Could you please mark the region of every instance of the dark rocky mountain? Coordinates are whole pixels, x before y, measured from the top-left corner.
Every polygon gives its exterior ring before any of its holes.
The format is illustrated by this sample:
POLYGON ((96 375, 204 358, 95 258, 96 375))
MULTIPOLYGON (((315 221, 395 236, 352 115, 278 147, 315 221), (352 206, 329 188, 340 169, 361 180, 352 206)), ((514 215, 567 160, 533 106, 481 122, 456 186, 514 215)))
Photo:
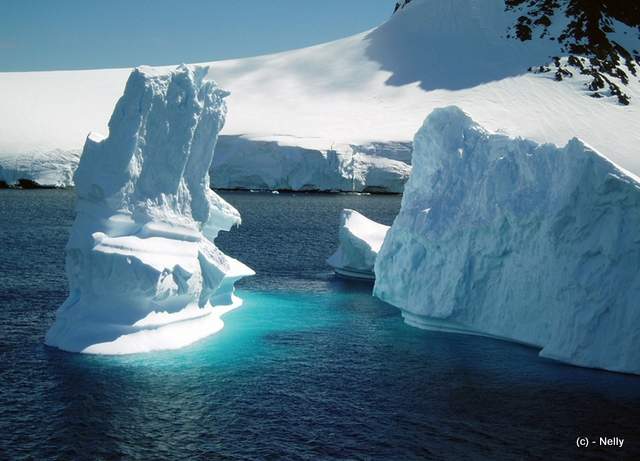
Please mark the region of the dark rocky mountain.
POLYGON ((394 13, 399 9, 404 8, 407 4, 411 2, 411 0, 401 0, 395 3, 394 13))
POLYGON ((557 56, 553 57, 555 70, 543 65, 534 71, 554 71, 557 80, 572 76, 574 71, 591 76, 588 87, 593 97, 602 97, 601 91, 609 91, 609 94, 616 96, 621 104, 629 104, 629 96, 623 91, 630 78, 637 78, 640 61, 640 53, 637 48, 627 49, 619 40, 620 31, 616 30, 622 24, 632 28, 635 37, 627 37, 638 42, 640 38, 640 2, 625 0, 505 0, 506 10, 515 10, 520 14, 513 28, 516 37, 522 41, 538 39, 557 40, 562 55, 567 57, 566 61, 557 56), (564 27, 554 29, 553 20, 560 20, 566 18, 564 27))
MULTIPOLYGON (((505 32, 505 38, 524 41, 537 40, 548 40, 557 42, 557 55, 551 56, 548 63, 533 63, 529 70, 535 72, 553 72, 556 80, 561 81, 578 73, 589 76, 587 87, 591 96, 598 98, 606 94, 617 97, 619 104, 628 105, 631 99, 625 92, 625 87, 631 78, 638 78, 640 67, 640 1, 634 0, 505 0, 505 11, 516 15, 515 23, 505 32)), ((395 5, 394 12, 406 7, 413 0, 400 0, 395 5)))

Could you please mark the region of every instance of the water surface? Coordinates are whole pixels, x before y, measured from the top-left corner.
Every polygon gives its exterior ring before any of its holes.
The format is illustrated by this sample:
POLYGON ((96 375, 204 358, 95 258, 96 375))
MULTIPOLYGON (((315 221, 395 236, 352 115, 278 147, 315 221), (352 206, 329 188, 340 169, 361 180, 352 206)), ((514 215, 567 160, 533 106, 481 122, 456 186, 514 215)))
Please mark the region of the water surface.
POLYGON ((239 229, 220 235, 218 246, 256 269, 258 275, 238 283, 245 305, 225 317, 225 330, 184 350, 119 357, 104 357, 65 353, 43 346, 43 337, 53 318, 54 311, 67 295, 62 256, 73 216, 73 191, 0 191, 0 459, 529 459, 631 459, 640 457, 640 379, 632 376, 571 367, 540 358, 534 349, 486 338, 422 331, 405 325, 396 309, 370 296, 371 285, 337 280, 323 260, 334 251, 341 208, 354 208, 372 219, 390 224, 399 207, 399 196, 224 193, 225 197, 242 212, 244 223, 239 229), (618 436, 625 439, 624 449, 576 448, 576 436, 618 436))

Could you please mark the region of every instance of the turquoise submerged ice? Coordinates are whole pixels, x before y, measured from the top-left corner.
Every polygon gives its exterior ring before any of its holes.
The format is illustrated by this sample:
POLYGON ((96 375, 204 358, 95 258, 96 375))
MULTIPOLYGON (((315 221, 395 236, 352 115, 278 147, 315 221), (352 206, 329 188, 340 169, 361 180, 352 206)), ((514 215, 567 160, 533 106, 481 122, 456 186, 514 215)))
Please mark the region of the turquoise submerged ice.
POLYGON ((376 282, 374 292, 380 298, 401 308, 406 321, 417 326, 488 334, 541 347, 540 355, 576 365, 640 374, 640 221, 640 186, 637 178, 627 173, 575 138, 560 148, 486 132, 455 106, 433 111, 414 139, 413 171, 405 190, 400 213, 387 235, 375 264, 376 282))
POLYGON ((80 163, 74 177, 77 197, 76 217, 66 249, 66 268, 70 295, 57 312, 55 323, 46 335, 46 343, 68 351, 111 354, 122 354, 183 347, 223 328, 221 316, 242 302, 233 294, 234 281, 254 272, 240 262, 223 254, 212 242, 218 233, 240 223, 240 213, 209 189, 209 170, 218 133, 223 126, 226 113, 224 98, 227 94, 210 81, 203 80, 208 68, 182 66, 172 71, 160 72, 150 68, 140 68, 133 71, 109 123, 109 138, 90 133, 86 141, 80 163))

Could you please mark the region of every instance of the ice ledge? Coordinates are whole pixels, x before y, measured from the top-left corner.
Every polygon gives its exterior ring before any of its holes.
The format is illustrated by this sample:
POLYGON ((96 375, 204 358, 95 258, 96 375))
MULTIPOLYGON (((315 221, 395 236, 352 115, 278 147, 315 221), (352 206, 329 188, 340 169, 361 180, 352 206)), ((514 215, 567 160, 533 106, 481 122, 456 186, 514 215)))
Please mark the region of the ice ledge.
POLYGON ((234 295, 231 305, 201 308, 196 305, 186 307, 181 313, 182 318, 177 318, 165 312, 161 313, 154 312, 146 318, 138 322, 134 331, 121 335, 112 341, 97 343, 85 348, 81 352, 86 353, 108 355, 121 355, 150 352, 161 350, 171 350, 183 348, 220 331, 224 326, 222 316, 242 305, 242 300, 234 295))

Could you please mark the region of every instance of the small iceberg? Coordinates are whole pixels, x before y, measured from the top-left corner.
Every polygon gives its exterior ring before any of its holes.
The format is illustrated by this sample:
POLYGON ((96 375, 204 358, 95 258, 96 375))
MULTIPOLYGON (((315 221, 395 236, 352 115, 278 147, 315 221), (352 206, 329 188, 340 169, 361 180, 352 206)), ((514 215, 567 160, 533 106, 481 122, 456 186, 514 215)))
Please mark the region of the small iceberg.
POLYGON ((377 255, 390 227, 371 220, 354 210, 344 209, 341 214, 341 224, 339 234, 339 246, 335 253, 327 259, 327 263, 332 266, 337 274, 345 277, 359 279, 374 280, 374 266, 377 255))

